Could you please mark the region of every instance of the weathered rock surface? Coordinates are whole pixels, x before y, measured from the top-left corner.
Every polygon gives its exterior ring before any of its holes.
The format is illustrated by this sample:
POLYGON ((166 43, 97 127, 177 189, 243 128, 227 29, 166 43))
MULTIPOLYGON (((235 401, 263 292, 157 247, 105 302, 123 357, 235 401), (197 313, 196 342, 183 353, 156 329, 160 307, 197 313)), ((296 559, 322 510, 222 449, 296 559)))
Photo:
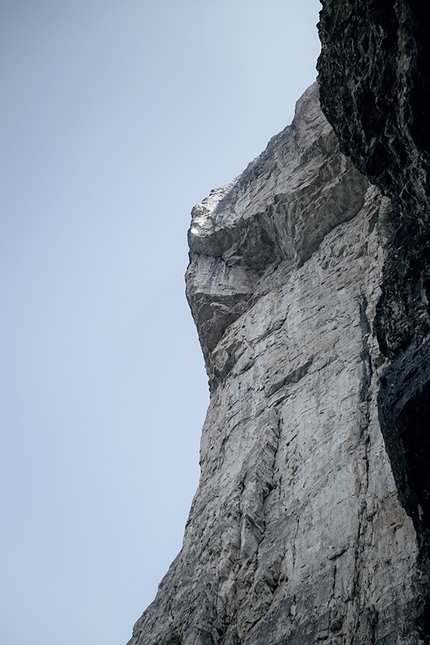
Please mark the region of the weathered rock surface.
POLYGON ((420 580, 416 610, 418 627, 424 643, 430 642, 430 390, 430 129, 430 42, 429 38, 430 16, 428 4, 420 0, 323 0, 320 27, 322 54, 319 61, 322 107, 340 139, 341 148, 373 183, 377 184, 390 199, 385 215, 391 236, 387 245, 380 299, 377 306, 375 328, 381 350, 390 361, 380 379, 379 412, 381 426, 401 501, 414 523, 418 535, 420 580))
POLYGON ((388 364, 372 331, 380 290, 383 260, 381 219, 387 202, 339 151, 333 131, 320 110, 316 85, 300 99, 293 124, 271 140, 266 150, 231 184, 214 192, 194 209, 190 233, 190 265, 187 272, 187 294, 201 341, 210 382, 211 400, 201 440, 201 478, 186 528, 182 550, 161 583, 155 600, 136 624, 129 645, 301 645, 313 643, 368 645, 416 645, 417 547, 413 523, 398 500, 396 486, 378 421, 378 377, 388 364))

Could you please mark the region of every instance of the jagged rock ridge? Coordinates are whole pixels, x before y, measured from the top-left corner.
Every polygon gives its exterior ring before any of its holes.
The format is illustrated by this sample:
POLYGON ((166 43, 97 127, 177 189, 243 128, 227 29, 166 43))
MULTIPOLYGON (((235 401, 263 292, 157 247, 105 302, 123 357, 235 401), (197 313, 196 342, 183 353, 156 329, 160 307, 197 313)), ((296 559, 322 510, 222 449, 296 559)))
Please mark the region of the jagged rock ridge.
POLYGON ((372 331, 380 290, 383 259, 383 216, 387 202, 340 152, 333 132, 319 107, 318 87, 313 85, 299 101, 293 124, 271 140, 266 150, 231 184, 214 192, 194 209, 190 233, 190 265, 187 272, 187 294, 199 334, 210 382, 211 398, 201 440, 201 478, 186 527, 182 550, 161 583, 155 600, 135 625, 130 645, 299 645, 319 642, 364 645, 371 643, 417 645, 418 637, 415 622, 417 549, 413 524, 397 499, 396 486, 378 422, 378 378, 387 362, 372 331))

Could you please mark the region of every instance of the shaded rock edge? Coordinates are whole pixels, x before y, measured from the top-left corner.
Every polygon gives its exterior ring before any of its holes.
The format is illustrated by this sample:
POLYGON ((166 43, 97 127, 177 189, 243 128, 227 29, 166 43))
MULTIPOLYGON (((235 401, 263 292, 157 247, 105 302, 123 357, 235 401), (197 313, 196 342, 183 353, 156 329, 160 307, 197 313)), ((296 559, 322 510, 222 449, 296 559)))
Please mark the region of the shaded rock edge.
POLYGON ((322 107, 340 142, 341 149, 354 163, 387 197, 386 224, 390 236, 386 247, 381 296, 378 302, 374 326, 382 353, 390 360, 381 376, 378 404, 380 422, 401 502, 413 521, 418 536, 420 581, 416 610, 416 623, 423 641, 430 643, 430 443, 429 439, 430 353, 429 349, 430 255, 429 199, 430 139, 430 67, 429 12, 426 3, 416 0, 323 0, 319 27, 323 50, 318 63, 322 107))
POLYGON ((299 99, 293 124, 271 140, 266 150, 231 185, 215 190, 193 210, 189 239, 190 263, 187 273, 187 295, 200 337, 211 389, 210 403, 202 433, 200 457, 201 477, 186 526, 182 549, 160 584, 156 598, 136 624, 129 645, 295 645, 313 643, 417 645, 419 640, 416 624, 418 547, 413 523, 398 499, 396 484, 383 442, 378 415, 379 380, 388 363, 373 332, 383 270, 384 217, 387 201, 340 151, 334 134, 319 106, 319 90, 315 84, 299 99))

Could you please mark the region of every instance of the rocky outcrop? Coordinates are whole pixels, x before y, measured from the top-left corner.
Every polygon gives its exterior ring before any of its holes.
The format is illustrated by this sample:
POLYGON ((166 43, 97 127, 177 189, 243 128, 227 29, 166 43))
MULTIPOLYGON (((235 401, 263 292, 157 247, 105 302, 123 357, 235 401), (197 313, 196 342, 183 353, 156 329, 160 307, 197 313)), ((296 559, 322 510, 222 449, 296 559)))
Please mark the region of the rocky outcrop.
MULTIPOLYGON (((414 524, 398 500, 394 471, 385 449, 378 418, 379 376, 387 374, 388 361, 372 331, 380 300, 385 232, 384 218, 388 202, 339 150, 335 135, 319 107, 318 87, 312 86, 299 101, 293 124, 271 140, 266 150, 231 184, 214 192, 193 210, 189 239, 191 261, 187 273, 187 295, 198 330, 210 382, 211 398, 201 440, 201 477, 186 528, 182 550, 161 583, 155 600, 135 625, 130 645, 303 645, 311 643, 370 645, 417 645, 419 641, 415 623, 417 590, 417 545, 414 524)), ((414 410, 404 409, 404 423, 414 410)))
POLYGON ((303 97, 299 105, 299 115, 291 126, 273 138, 264 152, 250 164, 244 173, 232 183, 211 193, 204 201, 193 208, 189 239, 191 262, 187 272, 187 294, 206 360, 211 387, 224 375, 213 362, 212 353, 227 328, 262 295, 284 280, 284 274, 302 266, 318 248, 325 236, 339 223, 352 219, 363 205, 367 182, 339 152, 335 137, 318 107, 317 90, 315 85, 311 93, 303 97), (283 271, 277 270, 281 264, 283 271))
POLYGON ((413 521, 418 536, 420 580, 416 611, 417 626, 424 642, 430 643, 430 455, 429 429, 430 393, 430 186, 430 128, 427 121, 430 110, 430 42, 428 38, 429 20, 428 6, 421 0, 323 0, 320 27, 322 54, 319 61, 322 106, 339 139, 342 150, 369 179, 379 187, 389 199, 385 216, 390 238, 387 243, 381 295, 377 308, 375 327, 381 351, 390 361, 380 378, 379 413, 381 427, 397 485, 399 498, 413 521))

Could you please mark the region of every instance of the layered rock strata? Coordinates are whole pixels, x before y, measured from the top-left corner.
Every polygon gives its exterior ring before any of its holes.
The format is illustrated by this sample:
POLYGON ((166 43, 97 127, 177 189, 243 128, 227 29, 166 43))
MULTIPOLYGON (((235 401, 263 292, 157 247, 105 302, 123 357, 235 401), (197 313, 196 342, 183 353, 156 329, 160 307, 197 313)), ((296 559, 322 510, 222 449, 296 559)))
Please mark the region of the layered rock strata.
POLYGON ((418 535, 420 580, 416 611, 417 626, 424 642, 430 643, 430 317, 430 119, 430 42, 429 38, 430 16, 427 4, 421 0, 323 0, 320 25, 322 52, 319 62, 322 106, 339 139, 341 148, 373 183, 377 184, 389 199, 385 217, 390 238, 387 243, 381 297, 378 303, 375 326, 381 351, 391 361, 381 376, 379 398, 379 417, 401 501, 414 523, 418 535))
POLYGON ((383 220, 387 202, 339 151, 335 135, 319 107, 318 87, 312 86, 298 102, 294 123, 271 140, 266 150, 231 184, 213 192, 193 210, 189 240, 191 261, 187 273, 187 294, 200 337, 212 393, 201 441, 201 479, 187 522, 182 550, 161 583, 156 598, 136 624, 129 645, 294 645, 314 643, 368 645, 415 645, 419 642, 415 622, 417 545, 413 523, 398 500, 396 486, 378 422, 378 377, 388 364, 372 331, 379 298, 385 234, 383 220))

